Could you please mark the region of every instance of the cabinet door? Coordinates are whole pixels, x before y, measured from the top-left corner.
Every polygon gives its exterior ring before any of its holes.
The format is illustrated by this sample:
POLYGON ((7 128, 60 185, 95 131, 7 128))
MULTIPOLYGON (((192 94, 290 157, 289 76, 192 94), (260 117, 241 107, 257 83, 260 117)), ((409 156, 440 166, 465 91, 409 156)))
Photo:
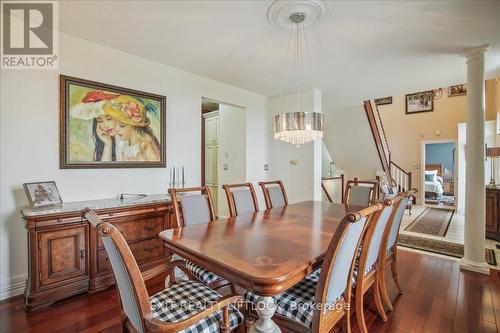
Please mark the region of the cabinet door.
POLYGON ((40 263, 40 285, 44 286, 80 276, 87 275, 87 248, 86 243, 88 227, 84 225, 62 229, 39 232, 38 237, 40 255, 39 257, 40 263))
POLYGON ((219 121, 219 117, 217 116, 213 116, 211 117, 206 117, 205 120, 205 144, 217 144, 218 142, 219 121))
POLYGON ((218 145, 205 145, 205 183, 208 185, 217 185, 218 181, 217 172, 218 145))
POLYGON ((496 191, 486 191, 486 230, 487 236, 491 237, 495 237, 497 232, 497 221, 499 217, 498 214, 498 196, 496 191))

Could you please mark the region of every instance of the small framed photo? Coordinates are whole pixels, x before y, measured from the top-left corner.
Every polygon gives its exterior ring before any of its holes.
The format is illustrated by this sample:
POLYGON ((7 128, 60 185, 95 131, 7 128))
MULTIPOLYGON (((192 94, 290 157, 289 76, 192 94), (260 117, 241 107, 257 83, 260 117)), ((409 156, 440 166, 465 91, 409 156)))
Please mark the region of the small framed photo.
POLYGON ((386 96, 388 97, 384 97, 376 99, 374 101, 376 105, 385 105, 392 104, 392 96, 386 96))
POLYGON ((45 181, 47 182, 42 182, 24 183, 23 185, 31 207, 35 208, 40 207, 52 205, 61 204, 62 200, 56 185, 54 181, 45 181))
POLYGON ((467 91, 467 86, 466 84, 462 84, 460 85, 456 85, 448 87, 448 97, 453 97, 466 95, 467 91))
POLYGON ((420 93, 413 93, 415 94, 410 94, 406 95, 406 114, 412 114, 424 112, 429 112, 433 111, 433 100, 431 99, 422 104, 420 98, 420 93))

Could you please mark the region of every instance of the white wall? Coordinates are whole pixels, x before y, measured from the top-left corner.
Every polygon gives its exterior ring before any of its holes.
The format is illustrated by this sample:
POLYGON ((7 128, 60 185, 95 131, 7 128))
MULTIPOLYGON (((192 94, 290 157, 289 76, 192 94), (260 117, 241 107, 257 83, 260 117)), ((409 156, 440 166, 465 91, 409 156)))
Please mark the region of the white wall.
MULTIPOLYGON (((304 144, 299 147, 279 140, 273 140, 271 146, 272 159, 271 168, 271 178, 276 179, 281 179, 285 186, 290 203, 307 200, 321 200, 321 162, 322 164, 321 149, 322 141, 318 140, 314 142, 304 144)), ((268 107, 271 119, 274 119, 274 115, 276 114, 296 111, 296 94, 290 94, 278 97, 270 98, 268 107)), ((321 112, 321 91, 315 89, 301 92, 300 97, 302 110, 312 112, 321 112)))
POLYGON ((355 177, 363 180, 374 179, 377 171, 382 169, 376 148, 365 112, 361 103, 359 106, 332 111, 327 113, 326 131, 324 141, 334 159, 336 168, 344 170, 346 181, 355 177))
POLYGON ((21 185, 25 182, 55 180, 65 202, 113 197, 122 192, 141 193, 163 193, 167 191, 168 167, 185 165, 187 186, 200 185, 200 147, 201 121, 200 113, 202 96, 216 100, 245 107, 246 111, 247 136, 246 180, 255 183, 268 177, 263 165, 269 163, 270 119, 267 109, 267 99, 263 96, 121 52, 84 40, 60 33, 60 70, 2 70, 0 102, 1 144, 0 179, 1 183, 0 204, 0 299, 23 291, 27 270, 27 239, 23 221, 19 213, 20 208, 28 203, 21 185), (167 96, 167 168, 151 169, 105 169, 59 170, 59 74, 64 74, 167 96))
POLYGON ((245 163, 246 157, 246 122, 245 109, 238 107, 220 104, 219 109, 219 120, 220 128, 219 132, 218 179, 219 188, 218 201, 218 212, 219 216, 229 216, 229 211, 225 192, 222 188, 222 184, 234 184, 246 182, 246 167, 245 163), (228 165, 226 171, 224 165, 228 165))

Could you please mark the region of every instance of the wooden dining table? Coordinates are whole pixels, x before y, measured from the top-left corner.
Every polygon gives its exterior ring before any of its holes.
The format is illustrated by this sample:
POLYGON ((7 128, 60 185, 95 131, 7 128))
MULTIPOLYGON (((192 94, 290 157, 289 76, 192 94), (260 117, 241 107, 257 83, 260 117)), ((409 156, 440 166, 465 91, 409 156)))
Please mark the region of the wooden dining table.
POLYGON ((364 207, 348 207, 343 204, 315 201, 304 201, 282 207, 215 221, 205 224, 192 225, 161 231, 160 236, 165 242, 165 246, 173 252, 233 283, 253 292, 259 296, 259 305, 256 310, 259 318, 251 327, 250 332, 281 332, 272 319, 275 309, 273 297, 293 286, 319 267, 334 233, 341 222, 348 212, 362 209, 364 207))

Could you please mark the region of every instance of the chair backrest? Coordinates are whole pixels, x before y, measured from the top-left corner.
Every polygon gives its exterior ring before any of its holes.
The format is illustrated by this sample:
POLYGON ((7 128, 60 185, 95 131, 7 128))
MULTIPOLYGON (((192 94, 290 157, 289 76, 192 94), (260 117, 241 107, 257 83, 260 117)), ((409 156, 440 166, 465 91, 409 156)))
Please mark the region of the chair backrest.
POLYGON ((344 198, 347 205, 354 205, 358 206, 367 207, 375 202, 377 193, 378 183, 377 181, 360 181, 356 179, 347 181, 344 198))
POLYGON ((393 198, 388 198, 383 201, 383 208, 374 218, 372 223, 367 230, 363 240, 360 258, 359 258, 357 279, 359 284, 360 279, 365 278, 362 276, 377 268, 376 266, 379 259, 380 249, 383 243, 385 245, 385 240, 388 236, 388 230, 387 226, 391 223, 395 216, 396 211, 395 207, 399 206, 399 202, 404 198, 404 194, 393 198), (359 273, 363 271, 363 275, 359 273))
POLYGON ((412 198, 412 197, 417 191, 413 189, 403 194, 405 196, 401 199, 397 208, 388 233, 387 244, 385 247, 385 252, 389 251, 396 244, 397 240, 397 235, 398 237, 400 227, 405 210, 408 203, 412 198))
POLYGON ((172 188, 168 190, 171 198, 176 221, 178 227, 197 224, 205 224, 211 221, 215 220, 215 216, 211 194, 209 189, 206 185, 202 187, 196 187, 180 189, 176 189, 172 188), (200 192, 198 193, 192 193, 194 192, 200 192))
POLYGON ((283 184, 281 180, 276 181, 259 182, 260 187, 261 186, 265 200, 266 206, 267 209, 276 208, 288 205, 288 201, 285 189, 283 184))
POLYGON ((341 196, 341 201, 339 202, 343 203, 344 201, 344 176, 342 173, 340 176, 332 177, 322 177, 321 184, 323 190, 326 197, 329 202, 333 203, 333 195, 329 190, 336 181, 340 181, 341 186, 340 190, 341 196))
POLYGON ((81 212, 81 216, 96 228, 98 234, 102 240, 114 273, 115 279, 117 284, 123 310, 131 324, 138 332, 145 333, 144 321, 144 317, 151 313, 151 306, 148 293, 140 270, 134 257, 127 243, 119 231, 111 223, 102 222, 96 213, 87 208, 81 212))
MULTIPOLYGON (((323 262, 320 277, 316 291, 315 300, 316 304, 322 304, 329 307, 340 302, 349 303, 351 298, 352 275, 357 254, 363 234, 372 221, 373 214, 382 209, 382 205, 378 203, 357 212, 351 212, 344 217, 336 231, 330 243, 323 262)), ((324 320, 324 313, 320 316, 321 309, 315 309, 313 316, 313 332, 319 332, 320 320, 324 320)), ((335 306, 332 310, 338 311, 338 307, 335 306)))
POLYGON ((228 203, 229 211, 231 217, 247 213, 251 213, 258 212, 259 208, 254 188, 251 183, 245 183, 243 184, 229 184, 223 185, 226 195, 228 203))

